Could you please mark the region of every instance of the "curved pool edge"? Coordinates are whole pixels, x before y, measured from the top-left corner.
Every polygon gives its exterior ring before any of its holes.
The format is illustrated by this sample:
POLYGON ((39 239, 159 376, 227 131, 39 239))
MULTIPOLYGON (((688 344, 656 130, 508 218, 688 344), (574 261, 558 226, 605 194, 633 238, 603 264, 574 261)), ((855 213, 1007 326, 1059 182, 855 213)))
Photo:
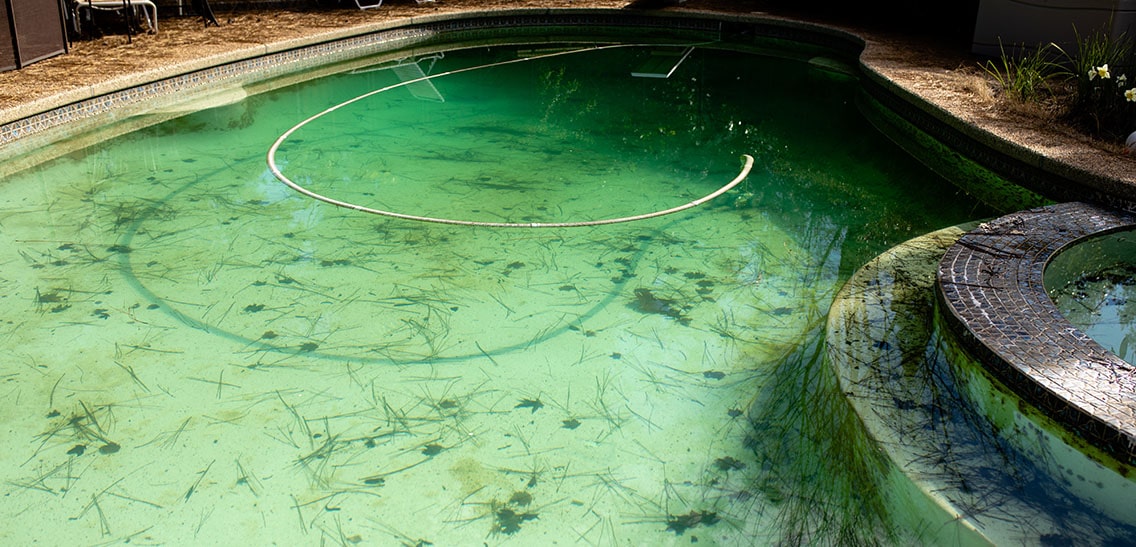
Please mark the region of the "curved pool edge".
POLYGON ((868 262, 851 277, 834 300, 827 323, 826 356, 843 393, 868 435, 890 463, 881 486, 890 493, 889 511, 895 524, 920 533, 920 540, 930 544, 1029 544, 1039 538, 1071 537, 1069 530, 1080 528, 1085 543, 1104 543, 1131 533, 1132 515, 1126 510, 1136 499, 1136 484, 1106 455, 1067 434, 1050 416, 1032 409, 1002 384, 992 379, 945 325, 935 294, 938 266, 943 255, 979 223, 975 222, 941 229, 901 243, 868 262))
MULTIPOLYGON (((0 109, 0 147, 8 142, 7 126, 20 121, 96 97, 110 96, 120 92, 195 73, 254 59, 321 46, 326 46, 390 30, 466 20, 517 17, 583 17, 594 16, 651 19, 661 22, 669 20, 694 19, 723 22, 759 23, 800 33, 805 32, 834 41, 855 44, 860 50, 865 45, 861 37, 832 27, 771 16, 742 14, 695 10, 642 10, 603 8, 548 8, 478 9, 459 10, 360 23, 281 41, 260 43, 234 50, 190 59, 156 69, 119 76, 94 86, 66 91, 37 99, 6 109, 0 109)), ((203 79, 217 80, 217 74, 201 74, 203 79)), ((219 74, 226 78, 233 74, 219 74)))
POLYGON ((197 96, 267 80, 286 80, 312 68, 361 60, 371 55, 427 48, 443 40, 447 42, 484 40, 495 32, 502 37, 522 35, 534 41, 553 39, 534 31, 551 27, 586 29, 593 33, 614 29, 633 29, 658 40, 674 40, 676 36, 717 36, 716 40, 744 46, 747 40, 783 39, 844 55, 853 62, 865 44, 858 36, 837 29, 779 18, 694 11, 649 11, 603 8, 522 8, 507 10, 476 10, 448 12, 361 24, 299 38, 258 45, 170 65, 166 68, 119 77, 83 91, 71 91, 34 100, 19 108, 0 111, 0 141, 0 152, 5 158, 5 172, 17 171, 64 153, 58 143, 66 139, 81 147, 91 140, 83 137, 127 122, 135 125, 155 123, 140 119, 197 96))
POLYGON ((936 285, 945 323, 964 348, 985 364, 985 369, 1020 397, 1093 446, 1117 460, 1120 474, 1130 477, 1136 462, 1136 369, 1076 328, 1063 316, 1048 295, 1044 285, 1044 272, 1050 260, 1064 249, 1090 237, 1130 228, 1136 224, 1136 215, 1083 202, 1072 202, 1017 212, 983 224, 967 234, 946 252, 939 266, 936 285), (1009 313, 993 314, 992 310, 1013 310, 1009 313))
POLYGON ((884 481, 891 492, 889 509, 895 520, 912 530, 921 530, 920 540, 929 544, 996 545, 998 537, 983 529, 981 519, 955 504, 944 492, 942 485, 925 479, 931 472, 912 469, 912 463, 921 460, 912 453, 916 442, 898 428, 893 399, 881 395, 877 384, 903 366, 901 339, 913 331, 929 330, 929 325, 921 325, 919 308, 926 306, 929 292, 933 290, 933 271, 939 257, 975 223, 941 229, 901 243, 879 255, 857 270, 838 292, 830 308, 826 328, 826 353, 841 390, 867 432, 886 456, 889 464, 884 481), (889 284, 892 279, 904 279, 902 283, 889 284))
POLYGON ((71 120, 81 102, 103 97, 105 103, 121 103, 123 92, 137 89, 159 82, 258 58, 330 44, 395 29, 467 19, 501 17, 598 16, 653 19, 657 22, 690 19, 762 25, 764 30, 781 29, 849 46, 861 69, 865 88, 874 98, 917 127, 1000 176, 1057 201, 1086 200, 1128 209, 1136 209, 1136 170, 1129 175, 1115 174, 1124 170, 1100 168, 1103 162, 1136 162, 1119 155, 1097 150, 1086 159, 1084 152, 1064 153, 1061 139, 1041 145, 1035 131, 1023 128, 1008 133, 965 120, 964 116, 934 102, 921 87, 904 79, 899 73, 914 68, 897 60, 895 49, 914 46, 873 36, 871 31, 841 27, 838 23, 805 21, 768 12, 741 13, 715 9, 712 5, 702 8, 671 8, 659 10, 637 10, 624 8, 530 7, 495 10, 458 8, 419 15, 404 16, 384 14, 387 19, 345 23, 343 27, 280 41, 256 43, 232 51, 182 60, 157 69, 115 77, 97 85, 33 99, 0 111, 0 149, 13 140, 71 120))

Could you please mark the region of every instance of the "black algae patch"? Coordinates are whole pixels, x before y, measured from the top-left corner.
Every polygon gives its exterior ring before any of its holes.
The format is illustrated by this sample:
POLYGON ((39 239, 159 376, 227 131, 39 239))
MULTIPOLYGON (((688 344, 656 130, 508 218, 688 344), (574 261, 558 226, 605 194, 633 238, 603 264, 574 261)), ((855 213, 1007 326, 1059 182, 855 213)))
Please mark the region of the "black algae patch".
POLYGON ((686 531, 699 525, 708 526, 713 525, 720 521, 715 512, 701 511, 692 511, 686 515, 668 516, 666 531, 672 531, 677 535, 683 535, 686 531))
POLYGON ((545 405, 538 399, 522 399, 514 408, 527 408, 531 409, 531 412, 534 413, 545 405))
POLYGON ((494 513, 494 523, 493 532, 512 535, 519 531, 524 522, 538 518, 538 514, 529 512, 518 512, 507 506, 498 508, 494 513))
POLYGON ((651 290, 643 288, 634 289, 635 298, 630 305, 631 308, 645 314, 657 314, 672 318, 684 325, 689 325, 690 319, 684 315, 684 308, 672 299, 662 298, 655 295, 651 290))

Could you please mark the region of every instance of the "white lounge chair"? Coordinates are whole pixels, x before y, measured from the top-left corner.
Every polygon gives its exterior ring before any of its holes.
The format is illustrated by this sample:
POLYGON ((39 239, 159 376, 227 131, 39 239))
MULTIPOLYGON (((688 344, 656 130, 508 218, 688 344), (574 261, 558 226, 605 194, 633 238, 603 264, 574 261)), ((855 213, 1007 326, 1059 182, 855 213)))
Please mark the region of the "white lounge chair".
MULTIPOLYGON (((374 3, 366 3, 359 0, 355 0, 357 7, 362 10, 377 8, 381 6, 384 0, 379 0, 374 3)), ((434 2, 436 0, 414 0, 418 4, 434 2)))

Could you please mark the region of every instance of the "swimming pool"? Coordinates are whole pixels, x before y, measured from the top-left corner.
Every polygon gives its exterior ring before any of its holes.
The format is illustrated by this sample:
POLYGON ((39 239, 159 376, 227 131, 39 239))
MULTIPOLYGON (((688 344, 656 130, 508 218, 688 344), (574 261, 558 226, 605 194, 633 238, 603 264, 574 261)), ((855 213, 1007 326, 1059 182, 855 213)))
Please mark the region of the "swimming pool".
POLYGON ((803 468, 826 461, 803 432, 754 429, 754 395, 778 386, 784 366, 816 353, 835 291, 861 266, 897 242, 991 213, 912 160, 864 121, 857 106, 858 84, 836 57, 766 47, 760 54, 701 41, 620 45, 576 40, 554 43, 433 49, 321 69, 327 76, 253 94, 227 89, 213 107, 177 116, 162 112, 140 128, 12 175, 0 190, 5 259, 5 332, 11 368, 3 414, 11 444, 4 509, 22 525, 6 532, 12 541, 51 538, 77 543, 115 540, 455 544, 486 541, 617 543, 753 543, 785 539, 781 508, 798 493, 775 475, 785 467, 769 438, 792 444, 803 468), (272 162, 288 179, 336 200, 402 214, 523 225, 510 227, 443 225, 375 215, 310 199, 281 184, 264 160, 272 143, 281 142, 272 162), (706 196, 745 172, 744 154, 755 162, 737 188, 696 207, 657 218, 600 226, 532 228, 536 224, 623 218, 674 208, 706 196), (669 78, 643 77, 666 59, 678 65, 669 78), (300 121, 342 105, 277 141, 300 121))

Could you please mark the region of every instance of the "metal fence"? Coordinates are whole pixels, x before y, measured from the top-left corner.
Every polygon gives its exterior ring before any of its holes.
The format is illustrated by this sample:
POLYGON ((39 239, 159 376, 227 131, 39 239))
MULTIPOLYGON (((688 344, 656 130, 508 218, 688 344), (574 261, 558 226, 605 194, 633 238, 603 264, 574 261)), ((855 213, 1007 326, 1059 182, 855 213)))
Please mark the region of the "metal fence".
POLYGON ((0 71, 20 68, 36 61, 64 53, 67 47, 66 24, 64 14, 63 0, 0 0, 0 71))

